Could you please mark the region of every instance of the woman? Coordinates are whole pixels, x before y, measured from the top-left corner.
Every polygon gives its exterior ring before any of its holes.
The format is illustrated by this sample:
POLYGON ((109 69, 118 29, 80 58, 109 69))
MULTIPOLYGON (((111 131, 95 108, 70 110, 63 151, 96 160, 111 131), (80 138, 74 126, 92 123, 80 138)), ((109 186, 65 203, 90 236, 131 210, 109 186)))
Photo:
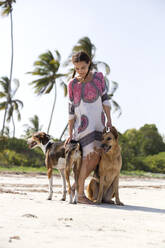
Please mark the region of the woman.
POLYGON ((110 128, 112 127, 110 112, 110 105, 108 100, 108 96, 106 90, 104 78, 102 72, 97 72, 93 73, 91 70, 91 61, 88 55, 84 52, 79 52, 72 56, 72 60, 74 67, 74 72, 71 80, 68 86, 69 98, 69 136, 65 143, 66 144, 72 139, 78 140, 82 146, 83 154, 82 164, 79 177, 79 183, 78 202, 81 203, 88 204, 93 203, 84 195, 84 188, 85 180, 89 175, 96 167, 99 162, 100 158, 100 146, 101 142, 102 132, 105 126, 105 114, 107 121, 106 126, 110 128))

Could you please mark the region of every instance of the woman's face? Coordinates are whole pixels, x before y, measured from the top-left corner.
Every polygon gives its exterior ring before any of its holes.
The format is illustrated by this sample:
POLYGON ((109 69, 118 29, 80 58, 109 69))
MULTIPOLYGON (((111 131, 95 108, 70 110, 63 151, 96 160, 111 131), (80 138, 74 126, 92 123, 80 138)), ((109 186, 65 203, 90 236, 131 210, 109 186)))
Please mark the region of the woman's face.
POLYGON ((85 77, 87 73, 89 68, 90 63, 91 62, 87 63, 85 61, 81 61, 79 62, 75 62, 74 65, 75 69, 79 76, 83 78, 84 77, 85 77))

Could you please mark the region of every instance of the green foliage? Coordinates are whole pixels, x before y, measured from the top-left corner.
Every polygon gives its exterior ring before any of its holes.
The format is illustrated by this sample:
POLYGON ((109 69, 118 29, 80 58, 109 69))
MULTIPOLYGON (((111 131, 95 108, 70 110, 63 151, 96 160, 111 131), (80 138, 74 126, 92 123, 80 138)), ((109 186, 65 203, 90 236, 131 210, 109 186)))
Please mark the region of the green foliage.
POLYGON ((161 152, 161 153, 151 156, 151 155, 146 157, 143 161, 145 166, 144 171, 147 171, 159 173, 165 173, 165 152, 161 152))
POLYGON ((11 80, 7 77, 2 77, 0 80, 0 85, 2 89, 2 91, 0 91, 0 101, 2 98, 2 101, 0 103, 0 110, 5 110, 3 125, 1 133, 4 135, 5 123, 6 121, 9 122, 12 120, 14 128, 13 132, 13 136, 15 136, 15 130, 14 117, 14 113, 18 114, 17 115, 17 120, 19 121, 21 120, 20 107, 22 108, 23 106, 23 102, 18 99, 16 99, 14 98, 16 93, 18 89, 20 84, 17 78, 13 80, 15 84, 15 88, 11 88, 10 81, 11 80))
POLYGON ((26 139, 30 137, 33 133, 40 131, 41 131, 43 126, 41 125, 40 127, 40 123, 39 118, 37 115, 33 115, 35 116, 29 119, 30 123, 30 126, 29 124, 25 124, 24 126, 26 129, 24 131, 24 135, 22 135, 22 138, 26 139))
MULTIPOLYGON (((144 172, 161 173, 165 173, 165 144, 163 141, 163 137, 161 137, 155 125, 145 125, 138 130, 134 129, 127 130, 124 134, 119 134, 119 142, 121 147, 123 164, 122 167, 122 171, 126 171, 128 172, 135 171, 144 172)), ((28 168, 31 167, 36 168, 45 167, 44 159, 44 155, 40 148, 37 148, 33 150, 30 150, 25 139, 9 138, 10 137, 0 136, 0 166, 7 168, 15 168, 16 166, 20 168, 24 167, 28 168)))
POLYGON ((155 125, 153 124, 150 125, 146 124, 139 130, 140 136, 141 145, 140 150, 141 155, 145 156, 152 155, 156 154, 160 152, 165 151, 165 144, 163 141, 163 139, 160 134, 159 134, 157 129, 155 125))
POLYGON ((12 4, 17 2, 15 1, 17 0, 6 0, 4 1, 0 1, 0 7, 2 7, 2 14, 3 16, 7 16, 11 13, 13 8, 12 9, 12 4))
POLYGON ((165 161, 164 157, 161 152, 165 151, 165 144, 155 125, 153 124, 146 124, 138 130, 134 129, 127 130, 124 134, 120 134, 119 138, 120 144, 122 151, 122 155, 123 163, 122 170, 141 170, 151 172, 161 173, 165 173, 165 161))
POLYGON ((1 155, 0 166, 5 166, 9 167, 14 166, 22 166, 20 165, 28 166, 28 158, 23 155, 25 154, 18 153, 12 150, 7 149, 3 151, 0 155, 1 155))
POLYGON ((134 152, 134 155, 139 156, 144 156, 153 155, 165 150, 165 144, 163 141, 163 139, 159 133, 155 125, 153 124, 146 124, 138 130, 134 129, 130 129, 126 131, 123 135, 124 137, 127 141, 128 146, 132 148, 134 152))
POLYGON ((2 136, 1 138, 0 136, 0 166, 8 167, 17 166, 23 166, 40 167, 44 166, 44 156, 42 152, 39 148, 34 150, 30 150, 25 140, 22 139, 10 138, 2 136))
POLYGON ((61 78, 66 76, 65 75, 65 74, 58 73, 58 72, 60 65, 61 57, 60 53, 56 50, 55 51, 55 55, 50 51, 48 51, 40 55, 38 60, 34 62, 34 69, 32 72, 28 72, 28 73, 38 77, 38 78, 30 83, 34 87, 35 91, 35 93, 39 95, 46 94, 50 93, 56 83, 56 80, 61 78))

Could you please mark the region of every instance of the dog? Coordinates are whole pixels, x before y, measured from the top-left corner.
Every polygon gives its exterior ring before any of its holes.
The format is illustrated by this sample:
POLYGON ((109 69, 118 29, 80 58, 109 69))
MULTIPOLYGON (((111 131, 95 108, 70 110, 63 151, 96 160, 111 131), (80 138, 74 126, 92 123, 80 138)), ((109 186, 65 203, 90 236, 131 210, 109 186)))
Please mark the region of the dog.
POLYGON ((52 173, 53 171, 53 167, 57 168, 60 172, 63 182, 63 191, 62 198, 61 200, 65 201, 66 199, 66 187, 65 170, 66 164, 65 157, 65 153, 64 142, 60 141, 56 142, 52 141, 49 135, 44 132, 36 132, 27 141, 28 144, 30 149, 35 149, 33 148, 39 147, 41 148, 45 155, 45 161, 49 183, 49 193, 48 200, 52 200, 53 192, 53 177, 52 173))
POLYGON ((114 204, 114 201, 112 201, 112 198, 115 197, 115 201, 116 205, 125 205, 120 201, 119 196, 119 176, 122 165, 122 160, 120 148, 118 142, 118 133, 115 127, 112 127, 108 132, 104 128, 101 149, 102 147, 101 158, 98 167, 95 172, 93 177, 90 182, 87 189, 87 192, 89 199, 99 204, 103 202, 104 203, 114 204))
POLYGON ((66 167, 66 171, 65 169, 67 184, 68 182, 68 193, 70 197, 70 201, 68 202, 72 203, 77 204, 78 200, 78 179, 81 167, 82 157, 82 151, 81 146, 79 142, 74 140, 72 140, 67 144, 66 145, 65 149, 66 167), (71 188, 70 179, 70 175, 71 169, 73 169, 74 179, 74 189, 71 188), (73 197, 71 196, 74 195, 73 197))

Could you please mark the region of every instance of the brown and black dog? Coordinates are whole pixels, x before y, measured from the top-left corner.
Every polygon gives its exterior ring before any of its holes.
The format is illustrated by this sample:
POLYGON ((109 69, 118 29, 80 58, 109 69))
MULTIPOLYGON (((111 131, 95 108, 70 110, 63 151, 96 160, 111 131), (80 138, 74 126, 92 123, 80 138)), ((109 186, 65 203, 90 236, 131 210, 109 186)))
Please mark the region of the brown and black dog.
POLYGON ((70 203, 74 203, 77 204, 78 200, 78 179, 81 167, 82 157, 82 151, 81 146, 79 142, 74 140, 72 140, 66 145, 65 149, 66 167, 66 178, 68 185, 68 191, 70 198, 70 203), (75 189, 71 188, 70 179, 70 175, 71 169, 73 169, 74 179, 74 188, 75 189), (74 195, 74 197, 72 200, 72 195, 74 195))
POLYGON ((65 157, 65 153, 64 142, 60 141, 56 142, 52 141, 49 135, 44 132, 36 132, 38 133, 34 133, 31 138, 29 138, 27 142, 29 146, 30 149, 35 149, 33 148, 39 147, 41 148, 45 155, 45 162, 47 170, 47 173, 49 181, 49 195, 47 199, 50 200, 52 199, 53 191, 53 177, 52 173, 53 171, 53 167, 57 168, 60 172, 63 182, 63 189, 62 200, 64 201, 66 198, 66 187, 65 170, 66 164, 65 157))
POLYGON ((114 204, 114 201, 112 201, 112 198, 115 197, 115 203, 118 205, 125 205, 120 201, 119 196, 119 176, 122 165, 122 160, 120 148, 118 142, 118 133, 115 127, 112 127, 110 131, 106 132, 106 129, 104 129, 102 143, 101 148, 102 146, 101 159, 99 165, 95 173, 88 186, 87 191, 89 199, 98 203, 107 203, 114 204))

